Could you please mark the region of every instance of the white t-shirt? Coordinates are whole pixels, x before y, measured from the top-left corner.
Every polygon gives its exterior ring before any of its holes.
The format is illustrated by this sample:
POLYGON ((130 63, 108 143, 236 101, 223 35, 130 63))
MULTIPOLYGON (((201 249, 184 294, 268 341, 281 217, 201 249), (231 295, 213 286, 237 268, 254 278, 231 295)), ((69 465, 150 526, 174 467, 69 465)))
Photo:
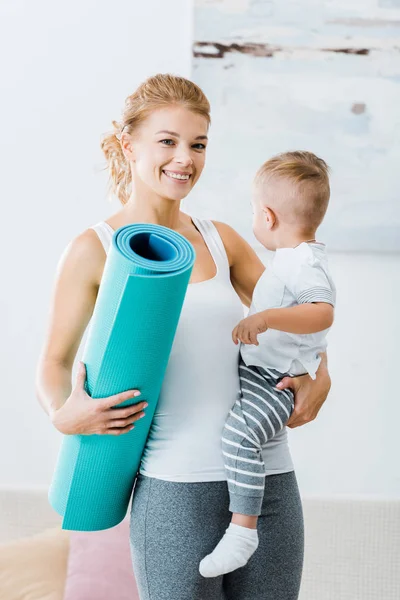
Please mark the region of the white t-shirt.
MULTIPOLYGON (((335 285, 329 272, 325 245, 319 242, 309 243, 304 242, 294 248, 279 248, 267 264, 265 271, 259 280, 254 291, 252 304, 248 316, 268 309, 290 307, 305 303, 324 302, 335 305, 336 295, 335 285)), ((326 349, 326 335, 329 329, 311 334, 295 334, 269 329, 258 336, 259 346, 241 344, 241 355, 247 366, 251 365, 275 369, 280 372, 295 375, 307 373, 314 379, 320 362, 319 354, 326 349)))

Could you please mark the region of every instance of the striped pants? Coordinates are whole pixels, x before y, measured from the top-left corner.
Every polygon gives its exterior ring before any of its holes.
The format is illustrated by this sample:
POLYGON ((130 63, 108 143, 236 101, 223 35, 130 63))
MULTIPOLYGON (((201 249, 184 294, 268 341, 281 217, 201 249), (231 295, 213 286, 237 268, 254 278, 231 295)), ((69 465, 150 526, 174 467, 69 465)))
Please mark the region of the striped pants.
POLYGON ((241 390, 241 398, 236 401, 227 418, 223 432, 222 441, 222 449, 227 477, 230 500, 229 510, 234 513, 260 516, 265 485, 265 468, 262 456, 262 449, 270 439, 274 437, 286 424, 293 410, 294 404, 294 397, 291 390, 280 391, 275 389, 276 384, 286 375, 274 370, 251 366, 247 367, 240 358, 239 370, 241 390))

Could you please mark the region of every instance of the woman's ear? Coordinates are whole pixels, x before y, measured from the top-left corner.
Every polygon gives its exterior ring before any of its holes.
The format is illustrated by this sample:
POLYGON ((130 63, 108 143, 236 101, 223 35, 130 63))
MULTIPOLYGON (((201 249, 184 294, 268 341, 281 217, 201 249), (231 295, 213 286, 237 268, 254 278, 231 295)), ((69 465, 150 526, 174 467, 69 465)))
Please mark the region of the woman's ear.
POLYGON ((274 227, 277 221, 276 216, 273 210, 267 207, 263 207, 262 210, 264 214, 265 222, 266 225, 268 229, 272 230, 274 227))
POLYGON ((122 151, 126 159, 130 162, 134 162, 135 161, 134 154, 132 138, 128 133, 122 133, 120 142, 121 144, 122 151))

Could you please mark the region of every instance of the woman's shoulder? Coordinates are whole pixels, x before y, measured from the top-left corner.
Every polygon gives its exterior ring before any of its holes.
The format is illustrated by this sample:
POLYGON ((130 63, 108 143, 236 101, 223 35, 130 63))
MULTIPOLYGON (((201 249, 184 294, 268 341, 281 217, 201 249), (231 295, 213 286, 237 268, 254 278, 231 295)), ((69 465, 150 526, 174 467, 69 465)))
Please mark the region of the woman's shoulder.
POLYGON ((98 262, 101 258, 105 261, 105 254, 103 246, 99 237, 95 230, 92 228, 88 228, 79 234, 71 241, 69 245, 71 253, 76 254, 78 257, 85 258, 90 261, 98 262))
POLYGON ((78 277, 87 278, 95 284, 100 283, 104 267, 106 256, 103 246, 97 234, 92 228, 88 228, 72 239, 64 251, 61 260, 62 267, 73 269, 78 277))
POLYGON ((229 261, 231 267, 244 253, 246 254, 254 252, 246 240, 231 226, 223 222, 211 220, 216 228, 223 242, 229 261))

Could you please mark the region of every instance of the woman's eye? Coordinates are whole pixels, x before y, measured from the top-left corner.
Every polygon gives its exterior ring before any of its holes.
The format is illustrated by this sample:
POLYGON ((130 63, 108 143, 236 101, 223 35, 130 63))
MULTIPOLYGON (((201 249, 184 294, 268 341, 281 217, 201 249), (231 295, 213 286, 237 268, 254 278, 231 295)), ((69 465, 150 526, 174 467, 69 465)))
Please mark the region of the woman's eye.
POLYGON ((203 150, 207 147, 203 144, 199 143, 197 145, 196 143, 193 147, 199 150, 203 150))
POLYGON ((174 143, 172 139, 164 139, 159 142, 165 145, 172 145, 174 143))

